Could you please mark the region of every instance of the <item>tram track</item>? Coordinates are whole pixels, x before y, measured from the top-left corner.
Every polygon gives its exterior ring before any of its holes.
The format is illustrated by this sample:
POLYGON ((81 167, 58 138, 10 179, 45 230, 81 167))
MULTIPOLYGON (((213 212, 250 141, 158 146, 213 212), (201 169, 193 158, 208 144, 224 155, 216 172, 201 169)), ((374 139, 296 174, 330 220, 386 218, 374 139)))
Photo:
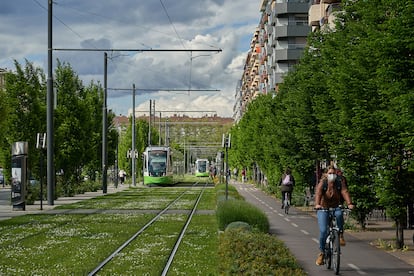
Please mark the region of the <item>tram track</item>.
MULTIPOLYGON (((165 207, 165 208, 160 211, 150 220, 114 251, 104 260, 95 267, 88 275, 96 275, 109 263, 122 251, 126 248, 143 233, 151 226, 152 226, 177 203, 187 192, 191 191, 193 187, 200 187, 198 182, 196 182, 190 188, 185 190, 165 207)), ((163 270, 162 275, 166 275, 166 274, 170 268, 181 242, 190 223, 205 190, 208 186, 208 183, 205 183, 203 187, 200 191, 196 199, 194 204, 191 209, 188 213, 187 219, 181 230, 169 255, 166 263, 163 270)))

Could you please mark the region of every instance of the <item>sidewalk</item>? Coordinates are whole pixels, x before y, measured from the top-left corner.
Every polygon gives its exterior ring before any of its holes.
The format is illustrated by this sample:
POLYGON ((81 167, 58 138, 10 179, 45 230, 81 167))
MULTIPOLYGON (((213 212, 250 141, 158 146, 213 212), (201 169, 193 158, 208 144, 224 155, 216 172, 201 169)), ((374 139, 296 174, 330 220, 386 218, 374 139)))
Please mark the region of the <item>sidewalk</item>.
POLYGON ((356 231, 347 230, 346 233, 360 240, 362 240, 379 249, 379 250, 383 250, 407 263, 414 266, 414 246, 413 239, 414 229, 404 229, 404 244, 407 249, 401 250, 394 249, 395 245, 396 235, 396 230, 393 222, 389 221, 370 221, 368 225, 366 231, 356 231))
MULTIPOLYGON (((95 192, 87 192, 83 194, 79 194, 72 197, 61 197, 55 200, 54 201, 54 205, 48 205, 47 199, 42 202, 42 207, 40 201, 35 201, 34 205, 26 205, 24 210, 13 210, 13 206, 9 203, 10 204, 0 204, 0 220, 5 220, 14 217, 29 214, 34 214, 45 213, 50 210, 54 209, 57 206, 59 206, 78 202, 79 201, 105 195, 102 190, 99 190, 95 192)), ((120 185, 116 188, 112 185, 108 185, 106 195, 118 192, 129 188, 129 185, 120 185)), ((6 188, 1 188, 3 191, 6 190, 10 191, 10 187, 4 187, 6 188)))

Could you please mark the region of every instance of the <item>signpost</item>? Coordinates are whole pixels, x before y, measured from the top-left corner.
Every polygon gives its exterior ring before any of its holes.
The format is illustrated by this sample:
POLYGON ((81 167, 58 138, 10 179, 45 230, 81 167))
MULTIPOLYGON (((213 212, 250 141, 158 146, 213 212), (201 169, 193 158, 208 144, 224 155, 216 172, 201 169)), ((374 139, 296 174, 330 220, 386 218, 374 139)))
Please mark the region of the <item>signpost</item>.
POLYGON ((12 144, 12 160, 11 173, 12 177, 11 188, 11 199, 13 210, 20 210, 25 211, 25 206, 26 204, 25 199, 26 195, 27 175, 27 166, 28 142, 16 142, 12 144))

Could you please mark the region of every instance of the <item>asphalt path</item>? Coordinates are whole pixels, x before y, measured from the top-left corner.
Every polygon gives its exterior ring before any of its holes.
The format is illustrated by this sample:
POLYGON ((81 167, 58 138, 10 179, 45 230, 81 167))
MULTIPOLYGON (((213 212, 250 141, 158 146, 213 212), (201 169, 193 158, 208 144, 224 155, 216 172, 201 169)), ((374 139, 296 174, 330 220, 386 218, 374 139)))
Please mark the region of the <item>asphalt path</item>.
POLYGON ((1 189, 0 192, 0 205, 10 205, 11 203, 11 193, 10 189, 1 189))
MULTIPOLYGON (((324 266, 317 266, 315 262, 319 249, 319 232, 316 217, 308 213, 295 208, 291 207, 287 216, 281 208, 281 202, 270 196, 254 186, 249 184, 232 183, 245 200, 263 210, 269 218, 270 228, 270 232, 283 241, 297 259, 299 263, 308 275, 334 275, 333 270, 329 270, 324 266)), ((340 275, 414 275, 414 267, 391 255, 383 251, 376 249, 364 241, 358 240, 345 232, 345 237, 347 244, 342 250, 340 275)))

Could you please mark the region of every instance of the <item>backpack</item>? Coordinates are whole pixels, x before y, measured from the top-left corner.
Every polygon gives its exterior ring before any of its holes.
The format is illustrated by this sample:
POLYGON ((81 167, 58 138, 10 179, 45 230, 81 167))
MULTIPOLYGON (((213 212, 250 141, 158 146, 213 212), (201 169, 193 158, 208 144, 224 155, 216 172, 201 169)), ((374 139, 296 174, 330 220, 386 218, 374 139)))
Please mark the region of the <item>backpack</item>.
POLYGON ((291 177, 290 175, 286 175, 282 182, 283 185, 293 185, 293 180, 292 182, 291 177))

